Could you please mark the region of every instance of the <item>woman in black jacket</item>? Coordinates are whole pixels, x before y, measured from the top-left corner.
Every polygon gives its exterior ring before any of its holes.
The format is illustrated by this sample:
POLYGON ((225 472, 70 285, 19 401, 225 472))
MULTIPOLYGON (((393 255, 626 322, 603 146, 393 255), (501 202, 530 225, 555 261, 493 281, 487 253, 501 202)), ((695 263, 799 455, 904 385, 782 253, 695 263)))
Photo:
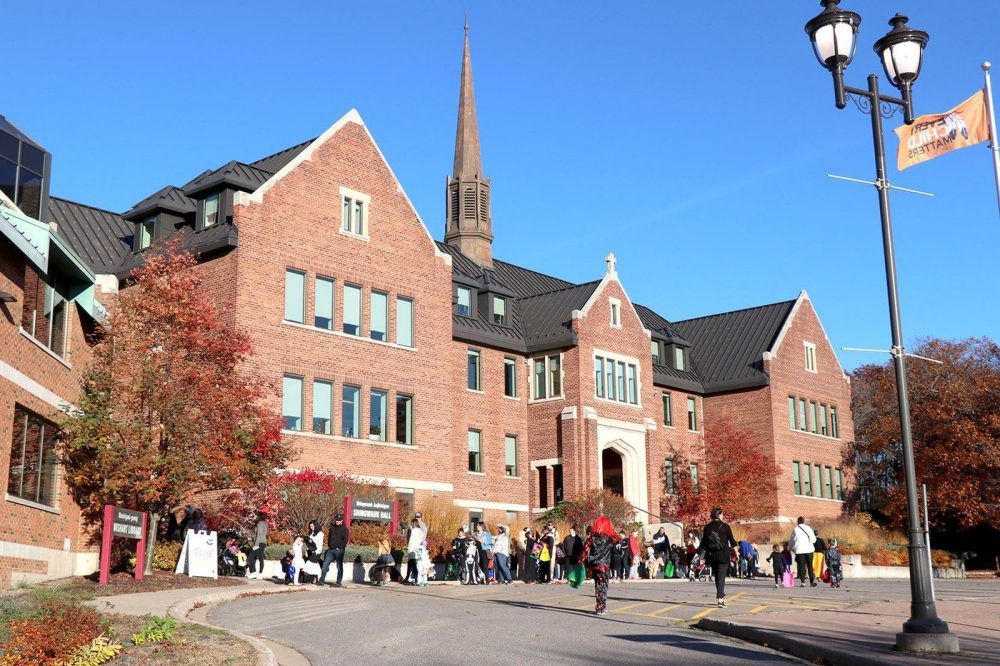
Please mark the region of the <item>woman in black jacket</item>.
POLYGON ((731 527, 723 521, 723 512, 721 508, 714 508, 711 513, 712 520, 704 526, 699 550, 705 552, 704 561, 711 567, 716 586, 718 607, 722 608, 726 607, 725 598, 725 581, 727 570, 738 543, 734 538, 731 527))
POLYGON ((585 565, 588 569, 595 582, 595 612, 599 615, 607 614, 606 608, 608 580, 613 555, 619 540, 608 517, 601 516, 595 522, 590 534, 584 543, 582 552, 579 557, 579 563, 585 565))

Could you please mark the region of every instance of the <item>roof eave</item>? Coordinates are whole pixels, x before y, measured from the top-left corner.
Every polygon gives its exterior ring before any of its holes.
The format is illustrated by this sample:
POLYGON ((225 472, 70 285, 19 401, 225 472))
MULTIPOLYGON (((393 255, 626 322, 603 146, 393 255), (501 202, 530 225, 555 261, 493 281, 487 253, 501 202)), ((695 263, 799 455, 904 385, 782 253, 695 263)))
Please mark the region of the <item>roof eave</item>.
POLYGON ((709 395, 741 390, 764 387, 769 385, 769 378, 766 374, 761 376, 726 380, 718 382, 705 384, 705 394, 709 395))

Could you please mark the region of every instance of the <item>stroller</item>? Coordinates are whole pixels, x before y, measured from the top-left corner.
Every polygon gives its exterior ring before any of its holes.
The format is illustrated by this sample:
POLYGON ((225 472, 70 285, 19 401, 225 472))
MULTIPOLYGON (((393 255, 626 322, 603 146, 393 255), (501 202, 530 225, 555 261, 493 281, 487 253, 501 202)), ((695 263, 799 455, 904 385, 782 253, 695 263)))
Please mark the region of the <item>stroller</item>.
POLYGON ((712 570, 704 561, 702 554, 699 552, 693 556, 689 569, 688 580, 701 582, 705 580, 712 583, 712 570))
POLYGON ((247 569, 247 548, 239 543, 236 535, 232 533, 228 535, 224 535, 225 539, 221 538, 219 540, 220 550, 218 556, 218 574, 221 576, 230 576, 241 577, 245 576, 247 569))
POLYGON ((484 584, 486 580, 485 576, 479 564, 479 552, 475 541, 469 540, 466 546, 465 553, 460 574, 462 585, 477 585, 484 584))

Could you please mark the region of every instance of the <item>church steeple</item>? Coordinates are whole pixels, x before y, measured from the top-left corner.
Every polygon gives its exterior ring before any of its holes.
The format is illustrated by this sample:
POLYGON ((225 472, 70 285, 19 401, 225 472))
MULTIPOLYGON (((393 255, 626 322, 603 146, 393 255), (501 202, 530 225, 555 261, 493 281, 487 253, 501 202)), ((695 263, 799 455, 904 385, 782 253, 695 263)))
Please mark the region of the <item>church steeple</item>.
POLYGON ((466 17, 464 46, 461 73, 459 105, 453 175, 448 178, 447 184, 445 241, 454 246, 482 266, 492 267, 491 243, 493 238, 490 211, 490 179, 483 177, 468 31, 468 18, 466 17))

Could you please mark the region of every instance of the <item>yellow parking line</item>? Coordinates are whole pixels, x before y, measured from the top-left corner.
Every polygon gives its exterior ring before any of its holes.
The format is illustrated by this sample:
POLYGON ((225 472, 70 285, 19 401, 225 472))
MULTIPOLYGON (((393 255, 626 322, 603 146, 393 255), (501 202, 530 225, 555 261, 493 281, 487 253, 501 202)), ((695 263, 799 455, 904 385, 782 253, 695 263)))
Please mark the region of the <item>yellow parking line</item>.
POLYGON ((755 614, 761 611, 766 608, 768 606, 764 604, 760 604, 748 612, 751 614, 755 614))
POLYGON ((708 615, 709 614, 719 609, 716 607, 714 608, 709 608, 699 612, 692 616, 689 620, 697 620, 708 615))
POLYGON ((650 613, 642 614, 649 617, 659 617, 661 613, 663 613, 669 610, 679 607, 682 604, 675 604, 666 606, 650 613))
POLYGON ((628 605, 618 608, 614 609, 610 612, 621 612, 633 609, 638 607, 644 605, 652 603, 657 603, 650 601, 642 602, 628 605))

